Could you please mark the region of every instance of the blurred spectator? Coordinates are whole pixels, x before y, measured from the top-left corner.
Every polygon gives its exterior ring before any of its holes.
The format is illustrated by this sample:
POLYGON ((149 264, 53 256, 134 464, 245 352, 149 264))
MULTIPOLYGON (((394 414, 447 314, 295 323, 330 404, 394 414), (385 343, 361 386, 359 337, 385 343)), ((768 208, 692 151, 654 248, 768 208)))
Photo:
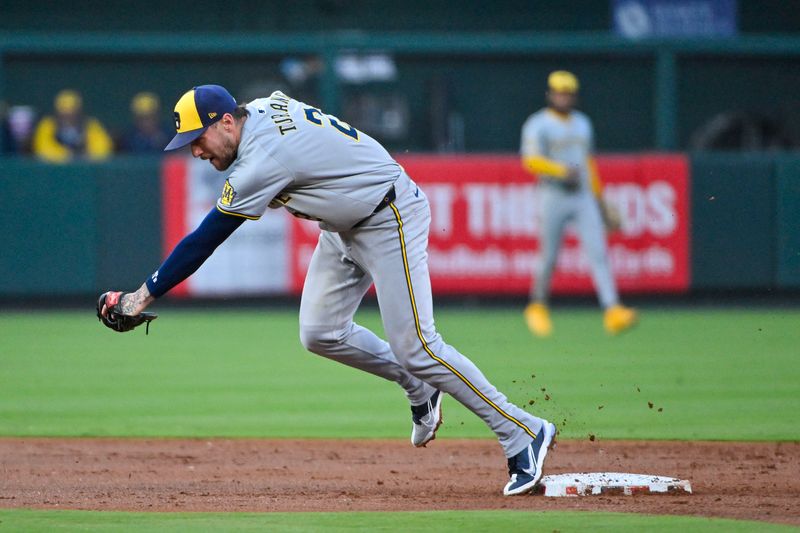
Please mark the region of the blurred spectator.
POLYGON ((32 106, 22 105, 8 107, 7 113, 3 121, 3 127, 4 131, 3 136, 4 152, 9 154, 26 155, 30 154, 31 150, 31 144, 33 131, 36 123, 36 112, 32 106))
POLYGON ((43 116, 36 128, 33 140, 33 152, 37 157, 53 163, 63 163, 75 158, 84 158, 92 160, 101 160, 111 156, 113 149, 113 143, 108 133, 96 118, 84 115, 81 95, 73 90, 65 89, 57 94, 54 101, 55 116, 43 116))
POLYGON ((132 99, 130 108, 132 116, 133 125, 123 136, 120 141, 120 149, 125 152, 136 153, 161 153, 172 137, 173 132, 165 129, 160 119, 160 102, 158 96, 150 92, 140 92, 132 99))

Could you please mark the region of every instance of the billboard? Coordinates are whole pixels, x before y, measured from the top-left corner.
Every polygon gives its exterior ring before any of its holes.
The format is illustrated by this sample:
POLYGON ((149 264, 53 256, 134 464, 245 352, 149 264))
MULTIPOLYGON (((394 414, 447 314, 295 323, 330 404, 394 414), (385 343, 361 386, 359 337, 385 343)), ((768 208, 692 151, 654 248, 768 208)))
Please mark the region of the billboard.
MULTIPOLYGON (((397 157, 400 163, 425 192, 431 204, 432 220, 429 238, 429 263, 433 291, 440 294, 526 294, 530 288, 534 266, 540 259, 538 232, 538 202, 535 180, 522 169, 517 155, 491 155, 422 156, 397 157)), ((599 172, 605 184, 603 195, 606 201, 618 209, 622 217, 622 229, 609 237, 609 251, 612 270, 622 292, 684 292, 689 287, 689 165, 684 155, 633 155, 598 157, 599 172)), ((593 290, 589 266, 573 228, 568 225, 552 282, 553 294, 591 294, 593 290)), ((319 233, 316 224, 297 219, 291 223, 291 264, 292 290, 299 293, 319 233)))
MULTIPOLYGON (((522 169, 517 155, 405 155, 397 159, 426 194, 431 204, 432 220, 429 238, 429 262, 433 292, 440 294, 473 294, 524 295, 529 291, 535 264, 541 259, 538 235, 538 197, 534 178, 522 169)), ((605 185, 603 196, 622 216, 621 230, 609 236, 609 253, 612 270, 622 293, 684 292, 689 288, 689 164, 684 155, 643 154, 598 157, 598 167, 605 185)), ((171 294, 203 296, 299 294, 320 232, 316 223, 292 217, 282 210, 268 210, 259 221, 246 221, 189 280, 173 290, 171 294)), ((213 170, 206 162, 173 157, 165 161, 163 176, 165 257, 184 235, 196 227, 218 198, 225 176, 213 170)), ((568 224, 552 283, 553 294, 590 294, 594 292, 589 265, 573 228, 568 224)))

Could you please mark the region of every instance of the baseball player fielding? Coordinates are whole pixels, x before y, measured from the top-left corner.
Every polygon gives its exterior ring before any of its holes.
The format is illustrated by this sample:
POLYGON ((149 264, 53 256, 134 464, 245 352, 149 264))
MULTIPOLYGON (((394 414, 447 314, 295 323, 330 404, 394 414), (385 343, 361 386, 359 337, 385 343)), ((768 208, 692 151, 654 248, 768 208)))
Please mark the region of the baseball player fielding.
POLYGON ((307 350, 398 384, 411 405, 413 446, 422 447, 434 439, 442 420, 442 400, 446 392, 483 420, 496 435, 508 461, 509 479, 502 492, 508 496, 530 492, 542 476, 544 461, 555 440, 556 426, 515 406, 493 386, 476 365, 442 338, 434 326, 430 280, 427 263, 427 245, 431 214, 426 194, 377 141, 336 117, 278 92, 239 106, 227 90, 217 85, 200 85, 184 93, 174 108, 176 134, 166 150, 189 146, 192 156, 206 160, 218 170, 229 170, 228 178, 220 186, 220 198, 196 230, 185 237, 136 292, 122 294, 115 310, 130 316, 139 315, 154 301, 191 274, 246 220, 256 220, 269 208, 284 208, 297 217, 318 221, 322 231, 308 270, 300 305, 300 340, 307 350), (352 319, 365 293, 374 284, 387 339, 382 339, 352 319))

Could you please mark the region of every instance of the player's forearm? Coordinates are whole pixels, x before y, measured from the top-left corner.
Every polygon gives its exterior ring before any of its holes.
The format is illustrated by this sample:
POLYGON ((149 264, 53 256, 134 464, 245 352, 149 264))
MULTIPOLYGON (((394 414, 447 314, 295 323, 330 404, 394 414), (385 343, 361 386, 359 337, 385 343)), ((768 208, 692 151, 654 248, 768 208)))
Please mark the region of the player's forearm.
POLYGON ((208 258, 220 244, 226 240, 245 219, 224 214, 213 208, 195 231, 185 237, 175 248, 170 255, 159 268, 146 280, 145 285, 149 292, 154 298, 158 298, 195 272, 208 258))
POLYGON ((531 173, 539 175, 545 175, 558 178, 565 178, 569 175, 569 170, 567 166, 563 164, 542 156, 523 156, 522 161, 523 167, 531 173))
POLYGON ((121 299, 120 304, 123 315, 137 315, 144 311, 150 303, 156 299, 150 294, 147 284, 143 284, 136 292, 125 294, 121 299))

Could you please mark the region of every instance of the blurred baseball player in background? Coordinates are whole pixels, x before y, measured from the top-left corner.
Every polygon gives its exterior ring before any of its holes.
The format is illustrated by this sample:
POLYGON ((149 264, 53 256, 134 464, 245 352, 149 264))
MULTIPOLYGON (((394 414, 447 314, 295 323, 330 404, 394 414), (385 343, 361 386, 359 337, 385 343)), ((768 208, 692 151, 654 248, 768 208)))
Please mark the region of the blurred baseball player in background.
POLYGON ((566 224, 571 220, 575 222, 582 247, 589 261, 592 277, 600 303, 604 310, 604 327, 610 334, 617 334, 633 326, 638 319, 635 310, 621 305, 608 259, 605 226, 612 230, 619 226, 619 217, 601 200, 602 187, 593 156, 594 143, 592 122, 585 114, 574 109, 579 87, 577 78, 568 71, 555 71, 548 76, 547 106, 530 116, 523 125, 521 139, 521 154, 523 167, 538 177, 538 197, 539 201, 541 257, 534 274, 529 303, 523 313, 529 329, 537 336, 546 337, 552 333, 552 323, 549 315, 548 302, 551 280, 566 224))
POLYGON ((217 203, 197 229, 182 240, 155 273, 134 293, 109 292, 101 296, 98 311, 106 321, 115 314, 137 316, 151 303, 194 272, 246 219, 257 220, 268 207, 284 207, 295 216, 318 221, 322 231, 307 273, 300 306, 300 340, 307 350, 395 382, 403 388, 412 408, 412 444, 420 448, 433 439, 440 424, 443 392, 452 396, 477 415, 494 431, 507 457, 510 477, 503 490, 507 496, 531 491, 541 477, 543 462, 555 438, 556 426, 519 408, 500 393, 471 361, 443 340, 434 327, 431 289, 427 261, 427 245, 431 215, 427 197, 383 147, 372 138, 335 117, 277 92, 240 107, 223 87, 204 84, 185 93, 174 108, 177 133, 166 149, 173 150, 190 144, 192 156, 207 160, 219 171, 231 169, 217 203), (367 290, 374 283, 388 343, 353 321, 354 314, 367 290))

